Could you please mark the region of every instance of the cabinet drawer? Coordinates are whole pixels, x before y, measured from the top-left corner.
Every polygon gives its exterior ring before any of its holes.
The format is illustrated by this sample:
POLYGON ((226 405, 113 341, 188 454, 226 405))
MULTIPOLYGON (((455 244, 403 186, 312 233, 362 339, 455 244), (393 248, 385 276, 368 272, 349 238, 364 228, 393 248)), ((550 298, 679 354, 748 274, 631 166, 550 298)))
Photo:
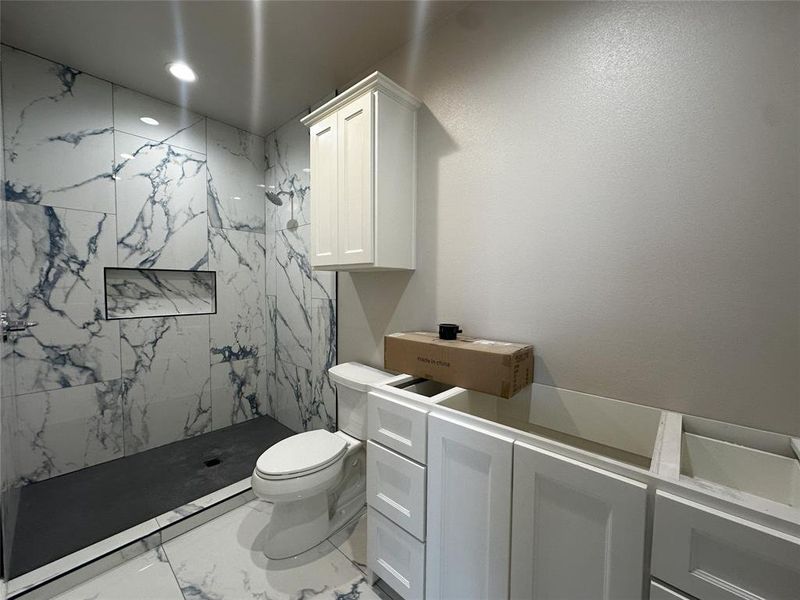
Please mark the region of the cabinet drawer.
POLYGON ((422 600, 424 592, 425 545, 406 532, 372 508, 368 508, 367 564, 370 569, 405 600, 422 600))
POLYGON ((427 416, 427 411, 395 399, 386 398, 378 392, 370 392, 368 403, 368 428, 369 438, 378 442, 422 464, 426 464, 427 416))
POLYGON ((796 597, 800 586, 800 539, 700 504, 663 492, 657 492, 656 499, 652 559, 652 575, 692 596, 725 600, 761 598, 765 600, 783 600, 796 597))
POLYGON ((367 442, 367 503, 419 539, 424 540, 425 528, 425 494, 426 468, 371 441, 367 442))
POLYGON ((673 590, 656 581, 651 580, 650 587, 650 600, 691 600, 689 597, 673 590))

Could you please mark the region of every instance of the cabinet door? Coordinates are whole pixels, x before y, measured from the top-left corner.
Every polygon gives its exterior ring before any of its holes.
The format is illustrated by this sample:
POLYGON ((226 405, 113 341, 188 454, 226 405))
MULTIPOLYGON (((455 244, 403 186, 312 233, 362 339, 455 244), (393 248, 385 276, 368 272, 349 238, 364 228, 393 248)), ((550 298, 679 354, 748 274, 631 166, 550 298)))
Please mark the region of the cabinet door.
POLYGON ((653 576, 697 598, 712 598, 716 600, 784 600, 800 598, 800 538, 659 490, 656 494, 653 533, 653 546, 651 568, 653 576))
POLYGON ((428 478, 426 584, 426 599, 431 600, 443 599, 464 600, 478 599, 501 600, 508 597, 508 581, 511 511, 511 479, 513 440, 431 413, 428 424, 428 478))
POLYGON ((372 95, 367 93, 338 110, 339 146, 339 208, 338 251, 340 264, 356 264, 373 262, 373 188, 372 182, 373 166, 373 146, 372 95))
POLYGON ((311 204, 311 266, 322 266, 338 264, 337 248, 338 230, 337 208, 338 186, 338 141, 337 136, 338 124, 337 115, 333 114, 312 126, 310 132, 311 188, 313 196, 311 204))
POLYGON ((522 443, 516 441, 514 451, 513 530, 511 556, 511 598, 539 599, 590 598, 614 600, 637 599, 643 596, 646 504, 646 485, 522 443))

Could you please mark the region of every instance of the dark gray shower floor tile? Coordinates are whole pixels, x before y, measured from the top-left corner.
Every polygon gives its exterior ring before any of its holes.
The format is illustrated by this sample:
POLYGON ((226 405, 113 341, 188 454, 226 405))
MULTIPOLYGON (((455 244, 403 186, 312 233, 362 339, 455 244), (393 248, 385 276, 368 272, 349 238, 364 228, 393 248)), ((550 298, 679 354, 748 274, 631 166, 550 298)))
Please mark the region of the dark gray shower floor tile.
POLYGON ((259 455, 270 446, 295 433, 269 417, 262 417, 250 421, 29 485, 21 488, 9 570, 10 577, 16 577, 140 523, 250 476, 259 455), (206 461, 213 463, 218 459, 218 464, 206 466, 206 461))

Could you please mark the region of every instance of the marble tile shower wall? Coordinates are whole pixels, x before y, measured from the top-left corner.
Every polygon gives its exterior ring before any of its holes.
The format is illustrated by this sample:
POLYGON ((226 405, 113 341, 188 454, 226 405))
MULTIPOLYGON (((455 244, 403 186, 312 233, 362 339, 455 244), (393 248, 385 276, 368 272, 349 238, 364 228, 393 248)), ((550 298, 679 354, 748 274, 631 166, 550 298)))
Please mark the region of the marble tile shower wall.
POLYGON ((336 273, 312 271, 309 260, 310 230, 310 166, 308 129, 299 123, 299 115, 266 137, 267 170, 266 175, 267 201, 268 255, 274 256, 267 274, 267 304, 269 308, 270 344, 274 344, 274 352, 267 354, 275 360, 268 367, 275 380, 276 393, 269 409, 275 418, 296 431, 320 428, 336 429, 336 393, 326 371, 336 363, 336 273))
POLYGON ((3 360, 14 365, 14 389, 3 398, 16 422, 10 424, 18 483, 34 482, 268 414, 296 430, 335 426, 335 394, 324 370, 335 361, 335 280, 312 275, 308 260, 308 146, 306 129, 292 122, 265 139, 58 64, 2 46, 2 98, 8 251, 3 266, 10 276, 9 309, 16 316, 40 323, 8 344, 3 360), (168 269, 213 270, 217 273, 217 314, 209 315, 105 320, 102 269, 109 266, 168 269), (287 228, 293 204, 299 227, 287 228), (159 125, 145 125, 139 117, 152 116, 159 125))

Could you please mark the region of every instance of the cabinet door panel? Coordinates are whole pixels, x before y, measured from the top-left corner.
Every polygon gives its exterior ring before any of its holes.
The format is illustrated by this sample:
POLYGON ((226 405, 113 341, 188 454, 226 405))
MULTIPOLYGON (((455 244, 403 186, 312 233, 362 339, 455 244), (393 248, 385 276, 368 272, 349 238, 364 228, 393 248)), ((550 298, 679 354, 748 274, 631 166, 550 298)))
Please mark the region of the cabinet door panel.
POLYGON ((338 110, 339 144, 339 228, 338 247, 340 264, 369 263, 373 261, 373 192, 372 177, 373 167, 373 151, 372 94, 366 94, 338 110))
POLYGON ((733 600, 761 598, 767 600, 781 600, 800 597, 800 539, 709 507, 659 490, 656 495, 653 538, 652 569, 653 576, 696 597, 733 600))
POLYGON ((516 441, 514 451, 513 532, 511 558, 511 597, 541 600, 565 598, 591 598, 617 600, 640 598, 643 594, 646 504, 646 485, 516 441))
POLYGON ((428 424, 428 518, 426 572, 426 596, 427 600, 446 599, 460 600, 471 599, 501 600, 508 597, 508 581, 511 511, 511 475, 513 440, 431 413, 428 424))
POLYGON ((338 264, 337 248, 338 232, 337 205, 338 189, 338 164, 337 160, 338 146, 337 134, 338 124, 337 115, 333 114, 310 128, 311 138, 310 158, 311 162, 311 188, 313 195, 311 206, 311 225, 312 229, 311 242, 311 266, 322 266, 338 264))

